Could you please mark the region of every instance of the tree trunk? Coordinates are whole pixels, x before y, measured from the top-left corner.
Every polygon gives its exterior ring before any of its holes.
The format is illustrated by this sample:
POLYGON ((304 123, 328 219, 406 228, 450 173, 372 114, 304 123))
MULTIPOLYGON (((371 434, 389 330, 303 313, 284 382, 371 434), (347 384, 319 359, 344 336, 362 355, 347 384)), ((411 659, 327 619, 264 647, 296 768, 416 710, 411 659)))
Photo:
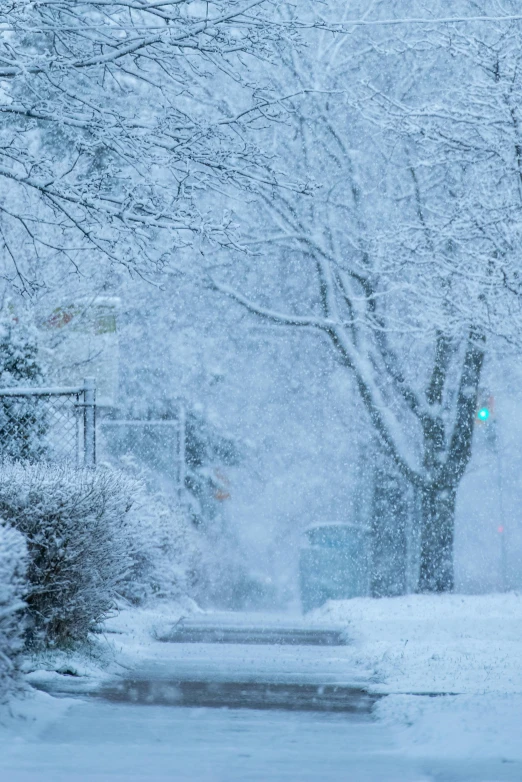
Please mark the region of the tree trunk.
POLYGON ((451 486, 444 486, 430 485, 423 490, 421 505, 421 539, 420 568, 418 592, 448 592, 453 590, 454 586, 453 554, 456 495, 456 488, 451 486))
POLYGON ((371 508, 372 551, 371 592, 374 597, 402 595, 406 593, 407 522, 410 511, 410 489, 405 479, 386 463, 375 468, 371 508))

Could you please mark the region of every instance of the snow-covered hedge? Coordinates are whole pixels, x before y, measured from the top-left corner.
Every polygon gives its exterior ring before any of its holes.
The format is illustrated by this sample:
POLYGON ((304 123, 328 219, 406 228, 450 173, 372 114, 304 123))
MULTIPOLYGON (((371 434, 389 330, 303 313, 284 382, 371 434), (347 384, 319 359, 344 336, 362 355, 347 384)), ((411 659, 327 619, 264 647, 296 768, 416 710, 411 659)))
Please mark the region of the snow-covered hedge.
POLYGON ((32 647, 62 645, 85 639, 89 633, 112 609, 120 587, 132 568, 135 539, 128 515, 136 488, 135 483, 119 472, 106 469, 76 469, 68 466, 43 463, 4 463, 0 467, 0 516, 23 533, 27 541, 29 558, 28 569, 29 589, 26 600, 28 607, 28 642, 32 647))
POLYGON ((0 521, 0 702, 9 690, 16 676, 18 659, 23 645, 22 633, 23 629, 20 613, 25 607, 23 600, 27 585, 25 577, 26 571, 26 558, 27 552, 24 538, 21 533, 0 521))

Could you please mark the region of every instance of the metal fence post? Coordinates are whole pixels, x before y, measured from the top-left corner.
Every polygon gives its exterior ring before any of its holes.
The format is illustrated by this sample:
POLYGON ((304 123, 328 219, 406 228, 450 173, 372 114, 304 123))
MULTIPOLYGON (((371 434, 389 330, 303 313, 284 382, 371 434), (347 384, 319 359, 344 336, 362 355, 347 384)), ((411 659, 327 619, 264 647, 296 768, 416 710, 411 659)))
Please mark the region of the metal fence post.
POLYGON ((180 401, 178 409, 178 473, 177 477, 178 487, 178 498, 181 505, 182 505, 185 499, 186 462, 186 413, 184 404, 180 401))
POLYGON ((94 377, 85 377, 83 383, 84 431, 84 467, 94 467, 96 463, 96 382, 94 377))

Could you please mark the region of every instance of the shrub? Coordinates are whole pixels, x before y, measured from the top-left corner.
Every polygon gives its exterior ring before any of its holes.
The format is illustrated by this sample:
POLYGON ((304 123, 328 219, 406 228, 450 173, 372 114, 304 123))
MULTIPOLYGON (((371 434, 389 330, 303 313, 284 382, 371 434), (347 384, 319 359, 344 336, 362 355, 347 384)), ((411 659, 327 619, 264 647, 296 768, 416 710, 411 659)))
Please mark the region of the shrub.
POLYGON ((29 554, 28 575, 29 589, 26 600, 28 607, 28 644, 33 647, 58 645, 62 646, 86 639, 89 633, 113 608, 119 587, 132 568, 132 536, 127 515, 135 492, 135 484, 121 473, 107 469, 76 469, 69 466, 43 463, 4 462, 0 467, 0 515, 25 535, 29 554))
POLYGON ((20 612, 26 607, 23 598, 27 585, 25 577, 27 552, 24 538, 21 533, 0 521, 0 701, 4 698, 16 678, 19 656, 23 645, 22 640, 22 624, 20 620, 20 612))
POLYGON ((160 490, 157 473, 132 454, 128 453, 118 459, 115 466, 131 476, 135 483, 134 502, 128 516, 132 544, 131 549, 132 566, 120 589, 121 596, 134 604, 142 604, 151 599, 175 599, 186 596, 193 590, 195 574, 201 555, 199 544, 200 538, 176 497, 160 490))
POLYGON ((140 483, 135 502, 129 514, 132 540, 132 567, 120 589, 122 596, 135 604, 141 604, 151 599, 175 599, 186 595, 191 591, 198 552, 195 531, 179 506, 163 495, 145 488, 144 484, 140 483))

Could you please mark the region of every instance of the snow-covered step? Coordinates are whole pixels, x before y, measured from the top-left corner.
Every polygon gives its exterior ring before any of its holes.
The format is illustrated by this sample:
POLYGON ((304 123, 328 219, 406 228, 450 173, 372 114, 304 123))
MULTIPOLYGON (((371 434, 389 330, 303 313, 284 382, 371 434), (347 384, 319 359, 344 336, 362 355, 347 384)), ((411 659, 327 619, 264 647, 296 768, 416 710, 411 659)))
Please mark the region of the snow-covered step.
MULTIPOLYGON (((130 673, 125 673, 105 685, 101 694, 109 700, 140 703, 240 708, 333 711, 368 713, 376 698, 367 692, 370 673, 353 664, 350 647, 339 638, 336 644, 322 642, 298 643, 301 638, 309 639, 312 628, 299 627, 280 621, 272 621, 272 625, 243 620, 241 626, 234 616, 228 626, 220 618, 215 624, 208 618, 201 625, 194 619, 173 643, 156 643, 147 659, 142 659, 140 666, 130 673), (231 639, 241 637, 242 631, 249 640, 245 643, 233 643, 231 639), (258 637, 263 638, 259 644, 253 641, 258 637)), ((332 628, 313 628, 319 634, 334 632, 332 628)))
POLYGON ((368 714, 378 697, 369 694, 361 687, 353 686, 275 683, 254 682, 179 681, 175 679, 141 678, 131 678, 112 683, 104 688, 100 694, 104 699, 115 702, 125 702, 138 704, 202 707, 265 709, 283 709, 289 711, 317 711, 368 714))
POLYGON ((205 615, 198 615, 184 618, 170 627, 165 627, 157 634, 156 639, 163 642, 180 643, 208 643, 332 646, 344 645, 346 641, 344 629, 314 624, 301 617, 290 617, 266 614, 254 614, 244 615, 227 612, 217 612, 205 615))
POLYGON ((157 705, 329 711, 367 713, 377 697, 367 692, 371 674, 354 663, 353 652, 340 627, 315 624, 299 616, 223 613, 193 615, 176 623, 162 622, 155 626, 153 634, 139 644, 137 654, 127 655, 126 664, 103 681, 66 675, 34 673, 30 676, 33 685, 57 694, 88 694, 111 701, 157 705))
POLYGON ((299 629, 291 627, 283 628, 272 628, 246 627, 240 628, 223 626, 217 627, 208 627, 195 625, 187 626, 182 624, 176 626, 157 636, 157 640, 164 642, 181 643, 212 643, 245 644, 298 645, 313 645, 321 646, 344 645, 346 642, 341 631, 326 629, 299 629))

